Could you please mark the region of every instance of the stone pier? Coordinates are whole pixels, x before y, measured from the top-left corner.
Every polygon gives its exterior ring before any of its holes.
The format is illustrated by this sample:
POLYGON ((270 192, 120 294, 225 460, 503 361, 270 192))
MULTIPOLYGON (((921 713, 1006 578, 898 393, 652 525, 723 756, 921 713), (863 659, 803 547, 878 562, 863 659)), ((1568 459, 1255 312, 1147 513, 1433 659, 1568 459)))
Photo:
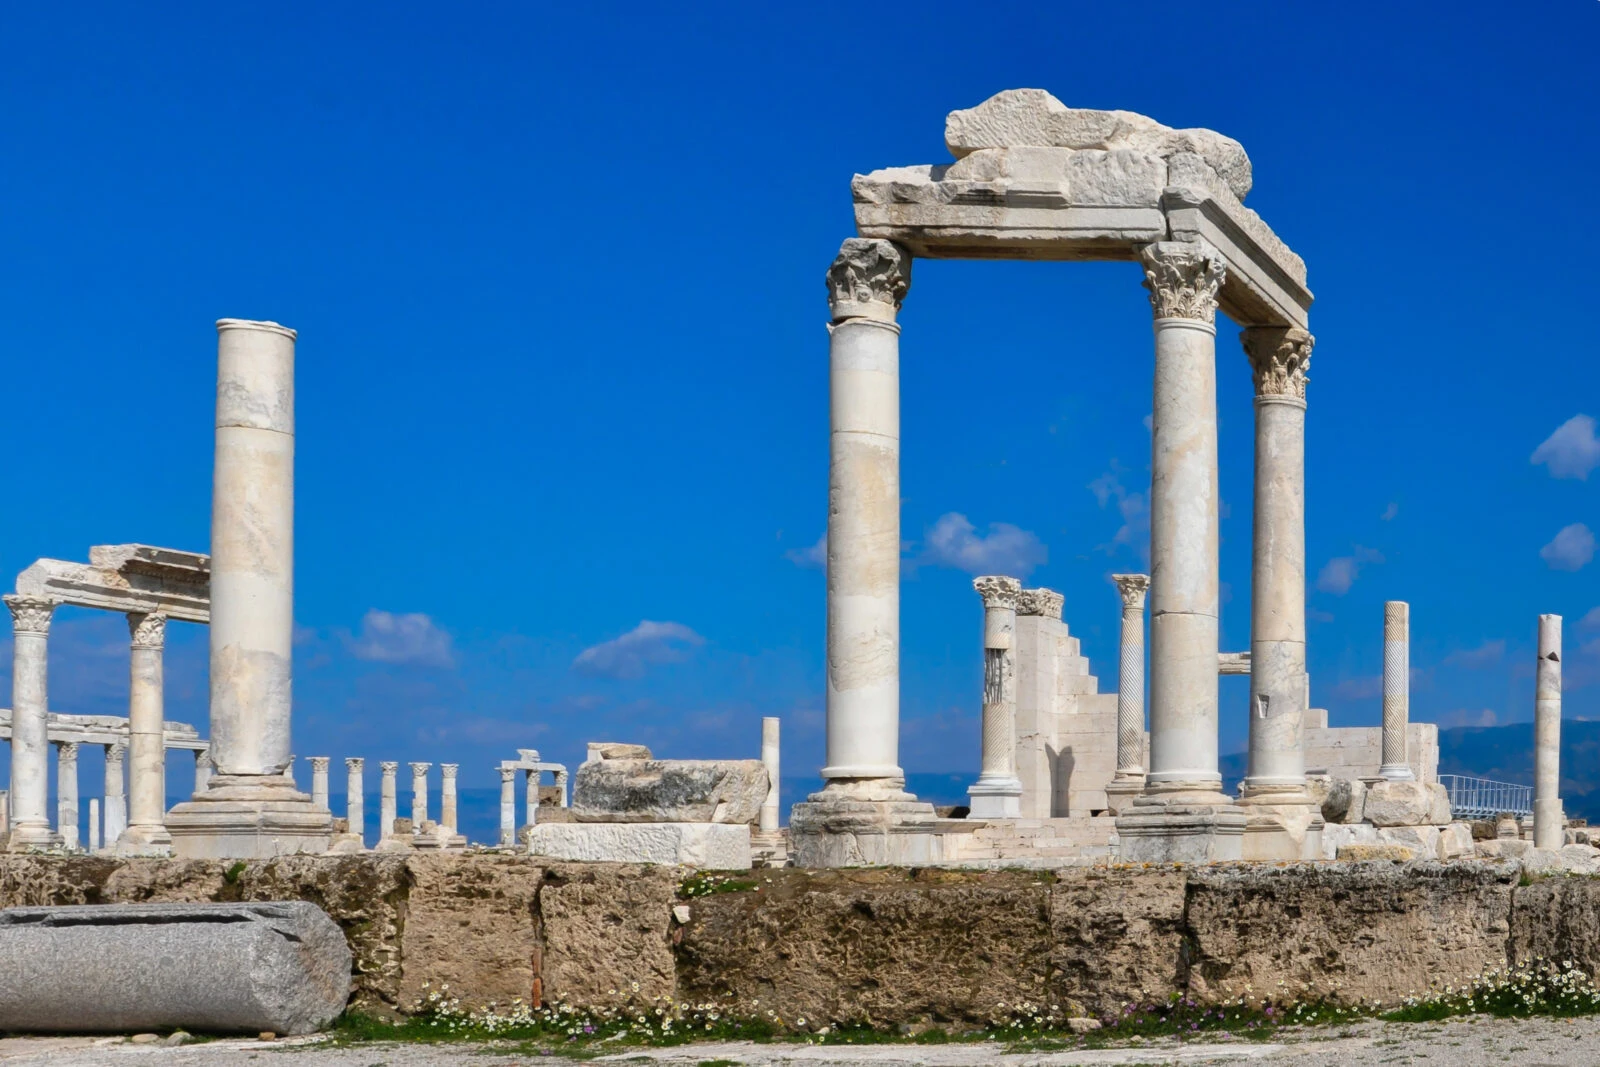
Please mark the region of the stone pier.
POLYGON ((971 818, 1019 818, 1022 787, 1016 768, 1016 717, 1017 707, 1015 638, 1017 606, 1022 587, 1017 579, 1001 576, 980 576, 972 584, 984 601, 984 665, 980 778, 968 789, 971 818))
POLYGON ((1535 763, 1533 844, 1536 848, 1558 850, 1565 844, 1565 818, 1559 790, 1560 770, 1562 619, 1560 615, 1544 614, 1538 617, 1535 719, 1535 763))
POLYGON ((163 649, 167 617, 160 613, 134 613, 127 616, 130 629, 129 782, 128 827, 115 844, 120 855, 171 855, 173 841, 165 825, 166 803, 164 689, 163 649))
POLYGON ((1117 694, 1117 767, 1113 778, 1106 788, 1108 807, 1113 814, 1121 813, 1143 790, 1145 775, 1145 669, 1144 624, 1145 604, 1150 578, 1142 574, 1114 574, 1112 578, 1118 589, 1122 603, 1119 649, 1119 684, 1117 694))

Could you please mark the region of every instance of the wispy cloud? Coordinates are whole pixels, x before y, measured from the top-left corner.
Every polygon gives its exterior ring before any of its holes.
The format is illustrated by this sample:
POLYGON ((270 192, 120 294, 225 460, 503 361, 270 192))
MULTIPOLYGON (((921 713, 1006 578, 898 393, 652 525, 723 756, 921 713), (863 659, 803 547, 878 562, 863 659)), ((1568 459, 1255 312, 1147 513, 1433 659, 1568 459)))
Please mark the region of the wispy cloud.
POLYGON ((1497 664, 1503 659, 1506 649, 1506 642, 1502 639, 1486 641, 1475 649, 1458 650, 1447 655, 1444 662, 1449 665, 1475 670, 1488 668, 1497 664))
POLYGON ((1390 502, 1380 516, 1380 520, 1386 522, 1391 521, 1399 515, 1400 505, 1396 502, 1390 502))
POLYGON ((1499 716, 1494 710, 1486 708, 1478 709, 1465 708, 1453 710, 1438 717, 1437 724, 1441 727, 1492 727, 1499 724, 1499 716))
POLYGON ((1550 568, 1565 571, 1577 571, 1590 562, 1595 554, 1596 540, 1592 531, 1584 523, 1575 523, 1562 528, 1550 542, 1541 549, 1539 554, 1550 568))
POLYGON ((1316 583, 1317 589, 1339 596, 1348 593, 1365 565, 1371 563, 1382 564, 1385 558, 1377 551, 1356 545, 1351 555, 1334 557, 1327 562, 1319 573, 1316 583))
POLYGON ((1374 675, 1340 679, 1333 687, 1334 694, 1342 699, 1353 700, 1369 699, 1383 695, 1383 679, 1381 675, 1374 675))
POLYGON ((1117 548, 1126 546, 1135 549, 1148 564, 1150 525, 1149 502, 1144 494, 1130 491, 1122 484, 1120 476, 1124 471, 1114 461, 1112 468, 1088 484, 1087 488, 1093 493, 1102 510, 1114 504, 1122 522, 1110 542, 1099 547, 1108 552, 1114 552, 1117 548))
POLYGON ((675 622, 659 622, 646 620, 640 622, 634 629, 616 638, 583 650, 573 661, 572 669, 581 674, 619 679, 635 679, 643 676, 651 666, 683 661, 706 640, 686 625, 675 622))
POLYGON ((827 559, 827 534, 825 530, 820 538, 813 544, 804 548, 792 549, 785 553, 785 557, 798 566, 809 568, 826 569, 827 559))
POLYGON ((1600 440, 1596 434, 1596 420, 1591 416, 1579 414, 1566 421, 1538 446, 1530 458, 1530 463, 1546 465, 1550 476, 1560 479, 1566 478, 1584 480, 1600 463, 1600 440))
POLYGON ((1048 559, 1048 549, 1035 534, 1008 523, 991 523, 982 535, 963 514, 952 512, 942 516, 927 531, 918 562, 957 569, 972 574, 1002 574, 1022 578, 1048 559))
POLYGON ((1594 607, 1579 620, 1578 625, 1584 628, 1600 628, 1600 607, 1594 607))
POLYGON ((349 651, 358 659, 376 662, 446 668, 452 667, 455 661, 452 637, 427 615, 420 613, 398 614, 372 608, 364 615, 359 633, 347 639, 349 651))

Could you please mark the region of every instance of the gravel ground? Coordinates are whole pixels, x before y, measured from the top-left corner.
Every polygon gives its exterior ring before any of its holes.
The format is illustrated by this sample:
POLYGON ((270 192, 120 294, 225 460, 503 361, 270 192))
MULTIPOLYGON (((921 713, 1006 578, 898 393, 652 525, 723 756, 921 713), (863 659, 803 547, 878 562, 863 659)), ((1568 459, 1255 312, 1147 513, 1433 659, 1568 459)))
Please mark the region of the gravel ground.
POLYGON ((368 1044, 334 1049, 315 1039, 270 1042, 223 1041, 173 1048, 135 1044, 122 1039, 62 1038, 13 1038, 0 1040, 0 1063, 7 1067, 295 1067, 301 1064, 335 1067, 521 1067, 525 1065, 588 1062, 697 1067, 732 1065, 818 1067, 952 1067, 1244 1063, 1292 1064, 1296 1067, 1376 1067, 1380 1065, 1509 1065, 1513 1067, 1583 1067, 1600 1064, 1600 1018, 1565 1020, 1505 1020, 1477 1017, 1427 1024, 1371 1023, 1285 1030, 1274 1043, 1154 1042, 1135 1047, 1067 1052, 1003 1053, 996 1044, 862 1047, 729 1044, 710 1044, 668 1049, 630 1049, 595 1060, 575 1061, 559 1055, 531 1055, 495 1045, 368 1044))

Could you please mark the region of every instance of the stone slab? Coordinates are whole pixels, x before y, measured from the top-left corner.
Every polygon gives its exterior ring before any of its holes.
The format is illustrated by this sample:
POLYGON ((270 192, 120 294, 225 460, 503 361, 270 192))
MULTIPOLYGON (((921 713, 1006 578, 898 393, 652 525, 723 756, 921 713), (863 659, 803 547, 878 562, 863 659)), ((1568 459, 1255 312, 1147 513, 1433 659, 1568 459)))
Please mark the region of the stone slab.
POLYGON ((324 1027, 343 1011, 350 991, 352 954, 339 927, 314 903, 294 901, 262 904, 198 904, 100 905, 9 909, 0 913, 0 1031, 69 1033, 128 1032, 179 1028, 212 1033, 254 1032, 309 1033, 324 1027))
POLYGON ((590 823, 540 824, 530 828, 528 835, 529 851, 535 856, 564 860, 664 864, 712 869, 747 870, 752 866, 750 827, 746 824, 688 823, 590 823))
POLYGON ((607 757, 584 762, 576 771, 570 815, 577 822, 612 823, 703 823, 756 824, 768 791, 768 774, 761 760, 663 760, 607 757))

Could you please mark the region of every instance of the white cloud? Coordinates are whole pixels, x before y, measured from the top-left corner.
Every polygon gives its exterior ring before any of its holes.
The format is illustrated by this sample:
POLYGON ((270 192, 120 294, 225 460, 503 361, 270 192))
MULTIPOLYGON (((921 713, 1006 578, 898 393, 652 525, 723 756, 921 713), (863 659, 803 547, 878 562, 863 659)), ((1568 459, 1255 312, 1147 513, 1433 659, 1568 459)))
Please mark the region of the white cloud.
POLYGON ((826 569, 827 555, 827 534, 825 530, 820 538, 813 544, 804 548, 790 550, 785 553, 785 557, 798 566, 809 568, 826 569))
POLYGON ((1122 523, 1109 543, 1100 547, 1109 552, 1123 546, 1134 548, 1147 563, 1149 552, 1150 518, 1148 502, 1144 494, 1128 491, 1120 481, 1120 468, 1113 462, 1112 468, 1087 485, 1103 509, 1114 502, 1122 523))
POLYGON ((1486 641, 1476 648, 1468 650, 1458 650, 1448 655, 1445 659, 1446 664, 1472 669, 1483 669, 1499 663, 1503 657, 1506 649, 1506 642, 1502 639, 1486 641))
POLYGON ((679 662, 687 658, 693 649, 703 644, 705 639, 686 625, 675 622, 659 622, 644 620, 632 630, 614 639, 583 650, 573 661, 572 669, 582 674, 622 679, 634 679, 643 676, 651 666, 679 662))
POLYGON ((1600 628, 1600 607, 1595 607, 1588 612, 1579 620, 1578 625, 1584 628, 1600 628))
POLYGON ((1580 413, 1562 424, 1535 450, 1530 459, 1533 464, 1545 464, 1552 477, 1584 480, 1600 463, 1600 439, 1596 435, 1596 419, 1580 413))
POLYGON ((1368 699, 1383 695, 1383 679, 1381 675, 1375 675, 1342 679, 1333 686, 1334 695, 1344 699, 1355 700, 1368 699))
POLYGON ((972 523, 962 514, 952 512, 941 516, 927 532, 920 561, 965 571, 973 575, 1000 574, 1022 578, 1048 559, 1048 549, 1035 534, 1007 523, 991 523, 985 534, 979 535, 972 523))
POLYGON ((1400 509, 1397 502, 1390 502, 1380 517, 1381 521, 1390 521, 1397 517, 1400 509))
POLYGON ((1492 727, 1498 725, 1499 717, 1493 709, 1459 709, 1451 711, 1439 717, 1438 725, 1442 727, 1492 727))
POLYGON ((1584 523, 1576 523, 1567 526, 1558 532, 1552 540, 1540 550, 1540 556, 1553 570, 1577 571, 1590 562, 1595 554, 1596 540, 1592 531, 1584 523))
POLYGON ((419 613, 398 614, 372 608, 364 616, 359 634, 347 639, 349 649, 356 658, 376 662, 447 668, 454 665, 453 643, 450 634, 438 627, 428 615, 419 613))
POLYGON ((1348 592, 1358 577, 1363 566, 1369 563, 1381 563, 1385 560, 1380 552, 1357 545, 1351 555, 1331 558, 1324 566, 1317 577, 1316 586, 1319 590, 1341 596, 1348 592))

